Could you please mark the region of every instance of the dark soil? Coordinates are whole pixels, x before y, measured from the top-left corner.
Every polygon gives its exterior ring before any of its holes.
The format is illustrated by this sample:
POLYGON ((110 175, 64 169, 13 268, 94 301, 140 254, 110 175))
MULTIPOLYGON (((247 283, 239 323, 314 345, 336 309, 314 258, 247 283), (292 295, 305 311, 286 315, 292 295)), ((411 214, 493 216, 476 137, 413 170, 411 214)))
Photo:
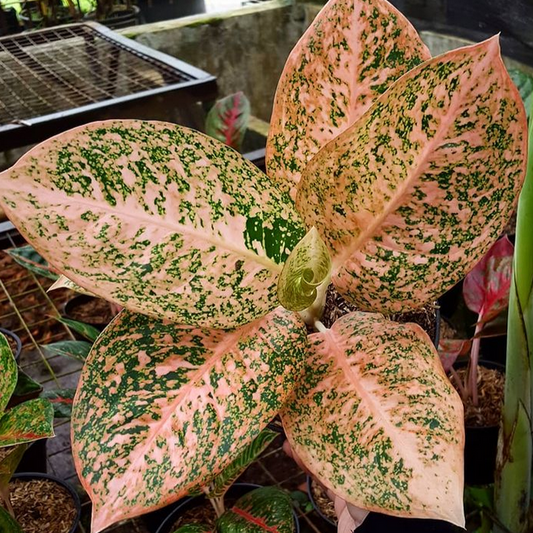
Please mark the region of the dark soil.
MULTIPOLYGON (((478 390, 478 405, 474 406, 470 397, 465 401, 463 398, 463 402, 465 409, 465 425, 468 427, 486 427, 497 426, 500 421, 501 412, 503 404, 504 394, 505 377, 499 370, 486 368, 479 365, 477 378, 478 390)), ((467 372, 466 367, 457 370, 457 374, 463 383, 467 372)), ((455 381, 452 377, 451 382, 456 387, 455 381)))
POLYGON ((16 518, 25 533, 68 533, 72 527, 77 512, 71 496, 66 489, 54 482, 46 479, 26 480, 15 479, 10 482, 10 497, 16 518))
MULTIPOLYGON (((435 339, 436 325, 436 306, 433 304, 428 304, 420 309, 399 314, 390 315, 385 318, 402 323, 416 323, 424 329, 431 339, 435 339)), ((333 285, 330 285, 327 292, 325 308, 323 313, 322 322, 327 328, 331 328, 335 321, 347 314, 358 310, 356 306, 348 302, 334 289, 333 285)))
POLYGON ((77 321, 89 324, 98 325, 108 324, 113 319, 114 315, 107 301, 99 298, 91 298, 82 302, 74 304, 70 307, 68 313, 71 318, 77 321))
MULTIPOLYGON (((207 499, 203 499, 199 505, 187 510, 180 516, 177 519, 170 530, 172 533, 181 527, 188 524, 207 524, 214 532, 217 519, 216 513, 211 503, 207 499)), ((235 504, 236 500, 235 498, 226 497, 224 501, 226 510, 231 508, 235 504)))

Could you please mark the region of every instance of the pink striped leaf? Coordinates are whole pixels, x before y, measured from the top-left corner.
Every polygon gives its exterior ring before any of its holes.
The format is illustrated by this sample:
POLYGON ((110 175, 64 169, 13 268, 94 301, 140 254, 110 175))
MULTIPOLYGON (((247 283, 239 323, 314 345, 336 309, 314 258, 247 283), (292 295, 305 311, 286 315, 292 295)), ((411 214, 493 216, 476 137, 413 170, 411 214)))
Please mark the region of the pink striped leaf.
POLYGON ((295 245, 306 233, 290 198, 279 191, 263 173, 230 148, 203 134, 170 123, 117 120, 81 126, 48 140, 23 156, 15 166, 0 175, 0 202, 12 221, 42 256, 71 281, 94 294, 134 311, 186 324, 223 328, 236 327, 263 316, 277 306, 276 283, 282 265, 295 245))
POLYGON ((430 53, 408 20, 390 4, 384 0, 331 0, 323 9, 290 54, 279 82, 275 99, 266 152, 268 174, 274 181, 287 188, 295 187, 307 164, 320 149, 359 119, 372 103, 393 81, 416 65, 430 58, 430 53))
POLYGON ((248 125, 250 114, 250 102, 242 91, 218 100, 208 113, 206 121, 206 133, 213 137, 240 152, 248 125))
POLYGON ((14 393, 17 383, 17 365, 12 351, 8 341, 4 334, 0 333, 0 413, 0 417, 6 408, 13 393, 14 393))
POLYGON ((293 450, 310 472, 337 495, 359 508, 397 516, 442 519, 463 527, 463 459, 464 427, 462 402, 446 377, 430 338, 418 325, 389 322, 380 315, 355 312, 340 318, 330 330, 310 335, 311 348, 305 377, 281 414, 287 436, 293 450))
POLYGON ((306 328, 298 316, 280 307, 259 320, 233 331, 194 329, 124 311, 116 317, 97 340, 85 364, 73 408, 73 454, 78 474, 93 503, 93 532, 97 533, 112 523, 162 507, 209 483, 236 459, 281 408, 302 373, 307 345, 306 328))
POLYGON ((398 312, 418 307, 435 299, 462 278, 481 258, 501 233, 513 210, 524 178, 527 140, 526 118, 522 102, 503 65, 497 37, 479 44, 452 51, 420 65, 396 81, 355 124, 319 152, 307 167, 298 191, 297 206, 308 227, 315 226, 332 254, 333 266, 332 281, 339 292, 363 310, 398 312))
POLYGON ((222 533, 293 533, 295 530, 294 517, 291 499, 288 493, 276 487, 261 487, 250 492, 241 497, 232 508, 226 511, 217 522, 217 532, 222 533))
POLYGON ((470 340, 448 339, 439 339, 438 352, 444 371, 449 372, 453 366, 458 357, 468 355, 470 352, 472 341, 470 340))
POLYGON ((479 315, 479 323, 485 323, 493 319, 503 311, 508 305, 512 274, 512 267, 514 247, 505 235, 497 241, 470 272, 466 275, 463 286, 463 295, 468 308, 479 315))

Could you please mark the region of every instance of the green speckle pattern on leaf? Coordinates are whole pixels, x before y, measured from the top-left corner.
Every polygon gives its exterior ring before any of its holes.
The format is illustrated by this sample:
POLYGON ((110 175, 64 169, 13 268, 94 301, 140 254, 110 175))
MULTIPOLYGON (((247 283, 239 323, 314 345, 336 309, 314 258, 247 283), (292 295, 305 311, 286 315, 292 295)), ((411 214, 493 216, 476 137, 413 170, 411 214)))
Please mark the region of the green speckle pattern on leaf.
POLYGON ((5 409, 15 389, 17 382, 17 365, 12 351, 6 336, 0 333, 0 413, 0 417, 5 409))
POLYGON ((276 283, 282 264, 306 232, 289 196, 279 191, 263 173, 233 150, 212 138, 175 124, 125 120, 89 124, 56 136, 24 155, 14 167, 0 175, 0 202, 10 218, 31 244, 68 279, 89 291, 134 311, 184 324, 223 328, 237 327, 262 316, 277 306, 276 283))
POLYGON ((301 375, 308 345, 305 326, 298 316, 279 307, 261 319, 233 331, 194 329, 124 311, 116 317, 97 340, 85 364, 73 409, 73 454, 78 474, 93 503, 93 532, 97 533, 112 523, 161 507, 208 483, 233 461, 260 432, 284 404, 301 375))
POLYGON ((297 390, 281 414, 285 431, 292 447, 305 465, 323 484, 357 507, 396 516, 442 519, 461 526, 464 522, 463 507, 463 462, 464 424, 462 403, 443 370, 429 336, 418 325, 394 323, 377 314, 351 313, 338 320, 330 330, 310 335, 310 354, 305 379, 299 381, 297 390))
POLYGON ((513 210, 524 178, 527 140, 524 108, 502 62, 497 37, 482 43, 449 52, 413 69, 392 85, 357 122, 324 148, 309 164, 300 183, 296 204, 308 227, 316 226, 331 253, 333 262, 332 282, 340 293, 363 310, 391 313, 416 308, 434 300, 462 278, 481 258, 501 233, 513 210))

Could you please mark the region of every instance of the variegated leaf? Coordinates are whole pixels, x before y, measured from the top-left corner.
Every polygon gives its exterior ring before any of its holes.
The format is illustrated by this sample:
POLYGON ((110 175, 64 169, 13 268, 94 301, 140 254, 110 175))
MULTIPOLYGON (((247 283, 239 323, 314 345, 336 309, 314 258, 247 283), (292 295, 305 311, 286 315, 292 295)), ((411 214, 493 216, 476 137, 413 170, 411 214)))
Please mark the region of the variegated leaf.
MULTIPOLYGON (((100 331, 92 325, 81 322, 75 320, 69 319, 62 317, 57 317, 58 321, 64 324, 91 342, 93 342, 97 339, 100 334, 100 331)), ((51 352, 56 349, 53 344, 47 346, 51 352)), ((83 348, 80 350, 76 350, 77 354, 83 353, 83 348)), ((67 340, 61 343, 63 345, 67 340)), ((73 348, 71 344, 70 349, 73 348)))
POLYGON ((339 292, 362 309, 389 312, 405 311, 433 300, 463 277, 474 266, 500 234, 514 207, 524 176, 527 137, 525 113, 518 94, 503 66, 497 37, 480 44, 452 51, 415 68, 392 85, 356 123, 323 149, 310 163, 300 184, 296 205, 309 227, 315 225, 333 256, 333 283, 339 292))
POLYGON ((58 279, 48 288, 47 293, 57 289, 66 288, 74 291, 80 294, 88 295, 93 297, 94 294, 84 289, 70 280, 64 275, 60 275, 58 279))
POLYGON ((33 441, 54 436, 53 425, 54 412, 52 406, 48 400, 38 398, 29 400, 6 411, 0 419, 0 448, 33 441))
MULTIPOLYGON (((51 356, 59 355, 69 357, 81 361, 85 361, 89 353, 92 346, 91 342, 81 341, 60 341, 58 342, 41 346, 41 348, 46 355, 51 356)), ((96 340, 99 334, 95 328, 92 328, 96 331, 90 331, 89 335, 92 341, 96 340)), ((77 330, 71 324, 68 326, 81 334, 81 330, 87 334, 87 329, 79 327, 77 330)), ((83 323, 75 323, 79 325, 83 323)), ((84 324, 82 325, 86 326, 88 325, 84 324)))
POLYGON ((297 184, 307 164, 319 150, 356 121, 394 80, 415 66, 431 57, 429 52, 408 20, 390 4, 383 0, 331 0, 324 8, 290 54, 278 84, 267 145, 266 157, 269 176, 282 186, 290 188, 297 184))
POLYGON ((12 351, 8 341, 4 334, 0 333, 0 414, 0 418, 4 411, 16 387, 17 381, 17 365, 12 351))
POLYGON ((508 237, 504 236, 496 242, 470 272, 466 275, 463 285, 463 294, 467 307, 478 314, 478 323, 485 323, 493 319, 508 307, 510 287, 511 285, 514 248, 508 237))
POLYGON ((470 352, 472 344, 472 340, 446 339, 440 339, 438 346, 438 354, 445 372, 449 372, 453 366, 458 357, 468 355, 470 352))
POLYGON ((58 280, 58 275, 43 257, 30 245, 26 245, 21 247, 6 250, 6 253, 12 257, 17 263, 34 273, 41 276, 54 280, 58 280))
POLYGON ((237 92, 237 93, 229 95, 217 101, 213 107, 209 110, 206 121, 206 133, 212 137, 239 151, 241 150, 242 145, 247 128, 250 116, 250 102, 243 92, 237 92))
POLYGON ((24 533, 24 531, 16 520, 11 516, 7 510, 0 506, 0 531, 8 533, 24 533))
POLYGON ((259 320, 233 331, 194 329, 124 311, 114 319, 97 340, 83 370, 73 409, 73 454, 79 476, 93 502, 93 532, 97 533, 114 522, 158 508, 178 499, 197 486, 204 486, 226 468, 261 431, 282 406, 302 372, 307 346, 306 328, 300 318, 280 307, 259 320))
POLYGON ((261 171, 230 148, 211 138, 175 124, 125 120, 89 124, 58 135, 25 154, 14 167, 0 175, 0 202, 15 225, 43 256, 70 280, 93 293, 134 311, 183 323, 222 328, 236 327, 263 316, 277 305, 276 284, 283 262, 306 232, 288 195, 281 193, 261 171))
MULTIPOLYGON (((28 444, 20 444, 13 447, 0 461, 0 493, 8 493, 8 486, 12 476, 15 472, 27 448, 28 444)), ((3 531, 0 527, 0 531, 3 532, 3 531)))
POLYGON ((323 283, 328 283, 331 270, 331 260, 328 250, 314 226, 296 246, 286 261, 278 281, 278 299, 285 308, 295 311, 301 311, 312 305, 317 295, 317 287, 323 283))
POLYGON ((268 446, 280 433, 266 428, 249 444, 245 448, 232 463, 221 472, 213 481, 209 486, 204 489, 209 498, 223 497, 227 491, 234 482, 246 469, 268 446))
POLYGON ((464 426, 462 402, 446 377, 430 338, 418 325, 400 324, 384 319, 381 315, 356 312, 342 317, 327 331, 310 335, 311 352, 305 377, 281 414, 286 433, 293 450, 307 468, 328 488, 348 502, 360 508, 397 516, 441 519, 462 526, 464 522, 463 507, 463 460, 464 426))
POLYGON ((246 494, 237 501, 234 506, 222 515, 217 522, 217 532, 222 533, 293 533, 295 529, 294 518, 291 499, 287 493, 276 487, 261 487, 246 494))
POLYGON ((55 418, 64 418, 71 419, 73 402, 76 391, 76 389, 57 389, 55 390, 47 390, 42 393, 40 397, 47 399, 52 404, 55 418))

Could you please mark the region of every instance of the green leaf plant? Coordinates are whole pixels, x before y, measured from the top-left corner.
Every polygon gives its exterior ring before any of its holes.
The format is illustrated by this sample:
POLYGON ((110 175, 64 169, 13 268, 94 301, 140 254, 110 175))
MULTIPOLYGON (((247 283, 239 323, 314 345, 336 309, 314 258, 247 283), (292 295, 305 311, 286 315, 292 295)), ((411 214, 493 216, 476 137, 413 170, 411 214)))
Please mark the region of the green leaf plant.
POLYGON ((430 338, 417 325, 396 323, 384 317, 432 302, 474 267, 497 239, 511 215, 524 179, 527 147, 526 116, 520 97, 502 62, 497 37, 432 58, 411 24, 385 0, 330 0, 289 56, 277 89, 267 147, 267 176, 222 142, 172 123, 117 120, 90 124, 65 132, 34 148, 0 176, 0 205, 25 237, 57 272, 88 291, 125 308, 97 338, 85 363, 73 408, 73 454, 78 474, 93 503, 92 532, 97 533, 117 521, 154 510, 210 484, 252 443, 275 415, 280 414, 292 450, 323 485, 354 506, 395 516, 439 519, 463 526, 463 410, 461 400, 449 383, 430 338), (326 328, 321 321, 328 284, 359 309, 326 328))
POLYGON ((515 249, 508 315, 506 377, 502 423, 500 429, 495 481, 495 507, 498 520, 506 529, 498 525, 496 531, 510 531, 514 533, 526 533, 533 526, 531 512, 531 478, 533 451, 532 432, 532 405, 533 383, 531 378, 533 359, 533 236, 531 230, 533 223, 533 121, 530 120, 528 164, 526 179, 518 203, 515 249))
POLYGON ((54 436, 53 427, 53 408, 48 400, 40 398, 30 399, 9 407, 14 394, 18 393, 21 397, 32 392, 38 392, 39 386, 25 375, 24 380, 18 380, 18 371, 15 359, 6 337, 0 333, 0 485, 0 529, 4 531, 3 527, 7 527, 6 531, 15 532, 21 530, 16 523, 9 496, 9 482, 23 455, 29 443, 41 439, 54 436))

